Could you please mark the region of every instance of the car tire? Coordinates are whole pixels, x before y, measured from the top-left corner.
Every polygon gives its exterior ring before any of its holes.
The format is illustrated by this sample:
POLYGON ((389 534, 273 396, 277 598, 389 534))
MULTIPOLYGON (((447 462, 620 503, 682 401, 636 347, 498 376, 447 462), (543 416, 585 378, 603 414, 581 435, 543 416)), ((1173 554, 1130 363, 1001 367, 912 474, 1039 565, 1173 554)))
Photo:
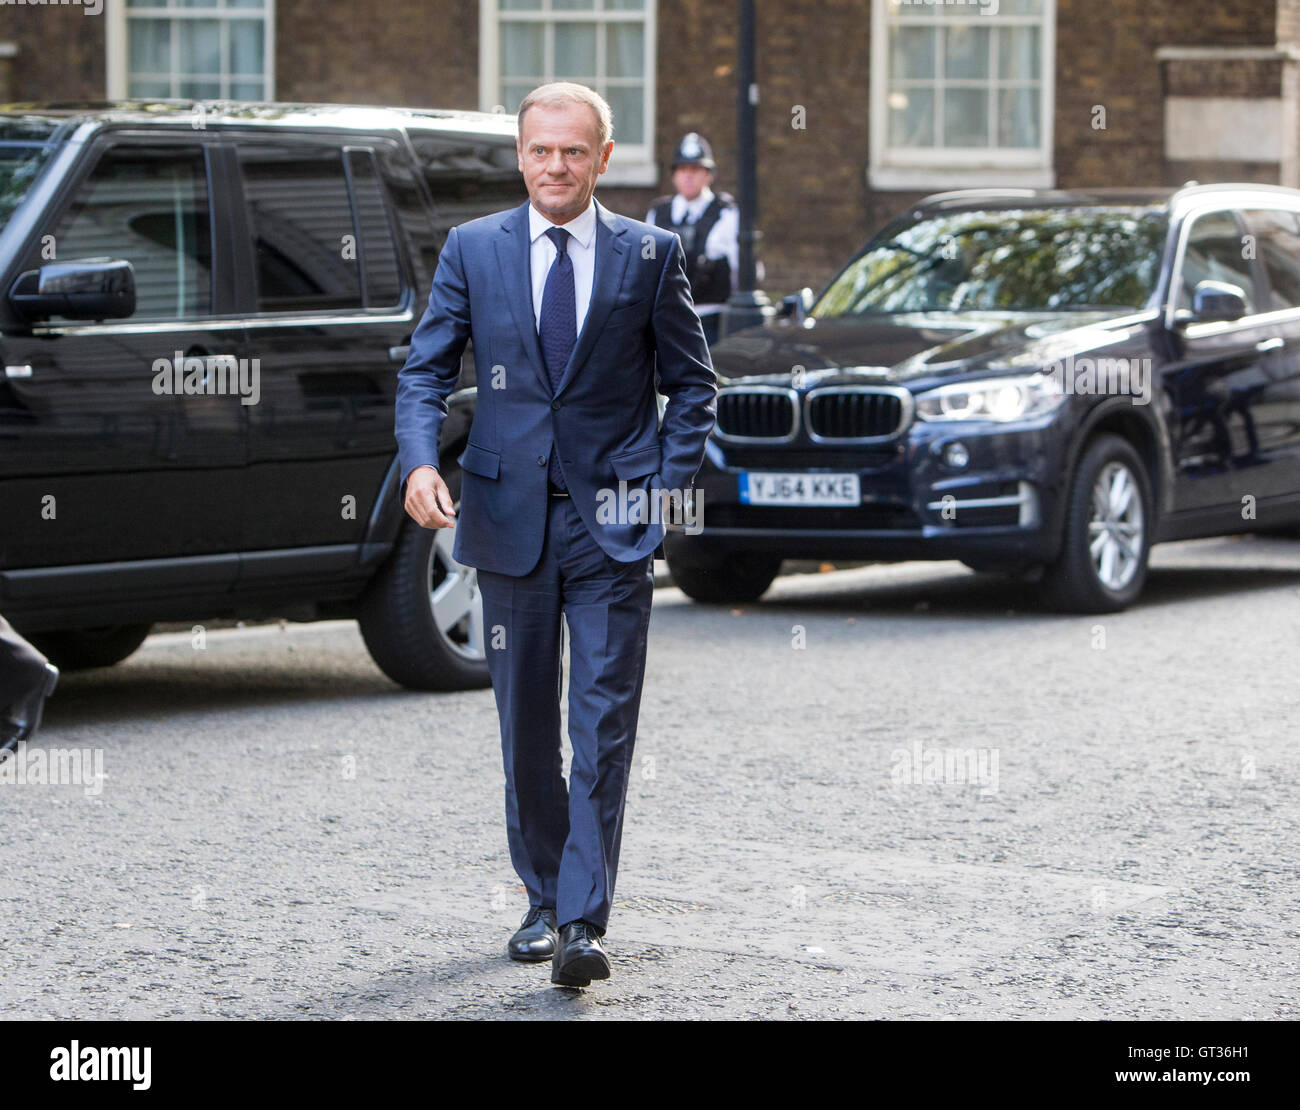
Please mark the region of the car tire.
POLYGON ((150 623, 81 629, 52 631, 28 634, 29 641, 59 669, 66 672, 112 666, 126 659, 140 647, 152 628, 150 623))
POLYGON ((691 541, 674 533, 669 533, 664 540, 665 557, 672 580, 685 594, 697 602, 719 604, 730 604, 756 601, 766 591, 779 572, 782 561, 779 556, 742 552, 706 553, 698 550, 691 541))
POLYGON ((1049 607, 1065 612, 1100 613, 1121 611, 1135 601, 1145 584, 1154 516, 1150 480, 1144 463, 1132 445, 1116 435, 1102 435, 1088 445, 1070 483, 1060 555, 1056 562, 1047 568, 1042 583, 1042 597, 1049 607))
MULTIPOLYGON (((490 684, 485 647, 482 602, 474 569, 455 562, 451 555, 455 529, 424 529, 408 518, 404 522, 393 552, 367 590, 358 609, 359 630, 374 661, 389 678, 405 688, 422 691, 450 691, 483 688, 490 684)), ((460 471, 450 465, 441 471, 459 510, 460 471)))

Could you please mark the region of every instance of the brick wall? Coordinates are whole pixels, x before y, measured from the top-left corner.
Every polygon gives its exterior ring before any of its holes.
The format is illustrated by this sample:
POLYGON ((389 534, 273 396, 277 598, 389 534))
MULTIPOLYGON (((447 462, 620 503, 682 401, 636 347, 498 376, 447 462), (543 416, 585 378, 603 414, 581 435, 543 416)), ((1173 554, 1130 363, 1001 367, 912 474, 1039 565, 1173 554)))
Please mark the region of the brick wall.
POLYGON ((89 16, 81 6, 48 6, 0 5, 0 42, 11 42, 18 48, 9 63, 9 97, 20 100, 56 99, 65 100, 103 100, 105 89, 104 15, 89 16))
POLYGON ((380 104, 405 107, 478 108, 478 0, 389 0, 378 7, 352 3, 320 3, 315 0, 276 0, 277 99, 294 101, 380 104))

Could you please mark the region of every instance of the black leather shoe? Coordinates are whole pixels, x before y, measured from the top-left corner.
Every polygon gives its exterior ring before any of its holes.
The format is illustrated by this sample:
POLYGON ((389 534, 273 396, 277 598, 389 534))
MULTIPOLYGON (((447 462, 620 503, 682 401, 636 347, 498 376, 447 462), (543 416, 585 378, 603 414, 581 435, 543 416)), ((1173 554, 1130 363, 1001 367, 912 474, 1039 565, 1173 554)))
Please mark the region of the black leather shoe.
POLYGON ((35 733, 41 722, 45 700, 53 693, 59 677, 59 668, 47 663, 44 674, 38 684, 28 695, 12 705, 0 719, 0 753, 21 742, 29 740, 35 733))
POLYGON ((553 962, 551 979, 553 983, 564 986, 585 987, 594 979, 601 980, 610 978, 610 963, 602 945, 600 932, 585 920, 579 919, 565 925, 560 932, 559 943, 553 962))
POLYGON ((525 962, 542 962, 552 958, 556 950, 558 938, 555 909, 548 907, 531 907, 519 928, 508 943, 508 955, 515 960, 525 962))

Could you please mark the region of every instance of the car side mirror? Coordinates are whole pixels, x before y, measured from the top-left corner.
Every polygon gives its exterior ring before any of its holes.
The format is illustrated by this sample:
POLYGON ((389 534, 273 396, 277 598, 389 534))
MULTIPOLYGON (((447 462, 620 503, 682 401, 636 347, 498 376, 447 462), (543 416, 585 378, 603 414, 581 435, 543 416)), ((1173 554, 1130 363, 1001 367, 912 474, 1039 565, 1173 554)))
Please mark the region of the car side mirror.
POLYGON ((1247 314, 1248 308, 1244 289, 1230 283, 1211 280, 1203 280, 1196 285, 1193 296, 1192 316, 1195 321, 1227 321, 1236 320, 1247 314))
POLYGON ((72 319, 104 319, 129 317, 135 312, 136 296, 133 267, 127 260, 104 258, 89 258, 63 262, 53 262, 23 273, 16 278, 8 294, 9 302, 19 314, 29 321, 57 315, 72 319))
POLYGON ((782 298, 780 309, 778 313, 778 317, 791 317, 797 322, 802 321, 807 315, 815 300, 814 290, 805 286, 796 293, 788 295, 782 298))

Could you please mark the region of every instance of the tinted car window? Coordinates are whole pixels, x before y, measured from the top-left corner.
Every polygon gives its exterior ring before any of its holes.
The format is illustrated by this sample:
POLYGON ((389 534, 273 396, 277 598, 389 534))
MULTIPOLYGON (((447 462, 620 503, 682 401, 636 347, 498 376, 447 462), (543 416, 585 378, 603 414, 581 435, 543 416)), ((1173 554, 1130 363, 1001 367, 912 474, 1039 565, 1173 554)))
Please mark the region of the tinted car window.
POLYGON ((1249 253, 1233 214, 1225 211, 1204 214, 1195 218, 1186 245, 1176 308, 1191 310, 1196 285, 1204 279, 1237 285, 1245 293, 1247 313, 1255 313, 1258 301, 1249 253))
POLYGON ((360 255, 365 303, 367 307, 394 306, 400 299, 401 281, 397 253, 385 198, 377 175, 372 152, 368 150, 349 150, 348 164, 359 233, 360 255))
MULTIPOLYGON (((197 146, 119 146, 105 151, 59 220, 53 232, 54 259, 62 261, 94 257, 124 258, 133 265, 136 290, 136 310, 132 319, 176 319, 211 314, 212 245, 204 148, 197 146)), ((51 260, 44 251, 31 265, 51 260)))
POLYGON ((272 312, 350 309, 362 308, 362 291, 351 205, 342 151, 338 147, 307 142, 242 143, 238 151, 256 258, 257 303, 260 311, 272 312))
POLYGON ((514 145, 472 136, 457 138, 427 136, 412 132, 411 138, 412 147, 433 199, 437 226, 443 232, 455 225, 483 214, 515 207, 527 199, 514 145))
POLYGON ((1288 309, 1300 306, 1300 219, 1295 212, 1283 210, 1253 210, 1244 213, 1249 234, 1253 236, 1256 255, 1263 262, 1269 282, 1269 293, 1263 311, 1288 309))
POLYGON ((0 118, 0 228, 3 228, 36 181, 58 147, 60 132, 67 130, 67 125, 58 121, 36 117, 0 118))

